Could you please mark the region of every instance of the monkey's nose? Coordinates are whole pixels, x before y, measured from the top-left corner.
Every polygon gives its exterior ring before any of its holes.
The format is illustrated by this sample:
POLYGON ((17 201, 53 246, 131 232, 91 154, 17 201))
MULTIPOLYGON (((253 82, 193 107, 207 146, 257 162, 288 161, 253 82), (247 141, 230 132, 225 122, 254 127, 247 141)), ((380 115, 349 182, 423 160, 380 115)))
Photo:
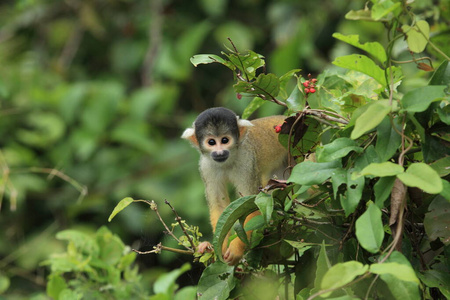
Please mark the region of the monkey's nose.
POLYGON ((218 162, 222 162, 226 161, 229 156, 229 152, 225 150, 226 151, 218 152, 213 152, 211 155, 214 161, 218 162))

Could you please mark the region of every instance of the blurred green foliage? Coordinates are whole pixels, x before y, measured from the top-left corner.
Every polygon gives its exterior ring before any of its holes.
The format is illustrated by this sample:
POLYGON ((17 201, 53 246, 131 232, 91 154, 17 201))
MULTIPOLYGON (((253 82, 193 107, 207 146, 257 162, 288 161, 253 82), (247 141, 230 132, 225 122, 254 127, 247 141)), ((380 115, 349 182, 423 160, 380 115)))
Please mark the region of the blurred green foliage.
MULTIPOLYGON (((242 1, 210 0, 186 1, 174 0, 131 1, 127 0, 17 0, 0 3, 0 205, 0 292, 12 299, 41 299, 45 293, 47 269, 39 264, 53 253, 62 253, 67 246, 56 238, 56 232, 72 228, 91 236, 104 224, 115 204, 126 196, 162 201, 167 198, 183 217, 210 234, 202 183, 197 171, 197 155, 179 136, 183 128, 188 127, 198 112, 208 107, 222 105, 241 113, 248 103, 246 97, 238 102, 232 89, 230 72, 218 65, 195 69, 188 59, 196 53, 220 53, 230 37, 241 51, 250 49, 265 55, 269 70, 279 76, 294 68, 302 68, 304 73, 320 73, 335 57, 352 52, 351 47, 330 37, 336 31, 346 34, 359 34, 370 40, 383 41, 383 27, 377 23, 360 22, 358 26, 342 18, 349 10, 362 8, 364 1, 340 1, 326 0, 319 2, 246 0, 242 1)), ((135 205, 123 212, 108 227, 128 245, 142 250, 149 249, 163 238, 162 225, 144 208, 135 205)), ((174 255, 164 253, 160 256, 139 257, 135 260, 147 271, 142 275, 151 283, 161 271, 160 266, 167 268, 181 264, 174 255)), ((260 108, 260 116, 280 112, 277 106, 269 103, 260 108)), ((433 6, 448 20, 449 10, 445 0, 433 6)), ((445 36, 433 36, 445 52, 449 47, 445 36)), ((425 80, 420 73, 407 86, 422 86, 425 80)), ((431 0, 416 1, 418 10, 434 5, 431 0)), ((170 210, 161 209, 161 215, 170 218, 170 210)), ((404 75, 410 67, 416 72, 414 65, 404 67, 404 75)))

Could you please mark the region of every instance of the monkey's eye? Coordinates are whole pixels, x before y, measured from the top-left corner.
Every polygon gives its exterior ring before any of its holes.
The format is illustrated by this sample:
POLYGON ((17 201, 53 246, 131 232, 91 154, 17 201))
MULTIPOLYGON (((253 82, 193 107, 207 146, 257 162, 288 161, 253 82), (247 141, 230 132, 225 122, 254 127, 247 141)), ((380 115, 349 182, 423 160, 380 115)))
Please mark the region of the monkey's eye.
POLYGON ((212 146, 216 144, 216 141, 213 139, 209 139, 208 142, 209 145, 212 146))
POLYGON ((229 138, 225 137, 224 136, 221 140, 222 145, 223 144, 227 144, 229 142, 229 138))

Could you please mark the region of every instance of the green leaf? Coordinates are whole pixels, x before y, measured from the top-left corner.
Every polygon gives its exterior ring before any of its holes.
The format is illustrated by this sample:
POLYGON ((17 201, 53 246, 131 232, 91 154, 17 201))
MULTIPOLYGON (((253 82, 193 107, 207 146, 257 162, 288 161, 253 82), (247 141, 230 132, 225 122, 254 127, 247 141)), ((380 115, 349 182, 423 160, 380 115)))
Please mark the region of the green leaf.
POLYGON ((439 238, 445 245, 450 245, 450 202, 438 195, 431 203, 428 208, 429 212, 425 214, 424 223, 425 230, 431 242, 439 238))
POLYGON ((53 299, 60 299, 59 296, 62 291, 63 290, 67 288, 67 284, 62 276, 54 273, 53 273, 49 275, 49 280, 47 284, 46 291, 47 295, 53 299))
POLYGON ((373 129, 380 124, 385 117, 391 110, 388 100, 380 100, 378 101, 369 103, 367 109, 356 119, 355 126, 351 134, 351 139, 356 139, 358 138, 367 132, 373 129))
POLYGON ((409 274, 411 279, 414 277, 414 271, 411 266, 407 258, 400 253, 401 252, 394 251, 387 259, 385 263, 395 263, 406 266, 398 270, 398 272, 394 269, 390 271, 397 274, 386 273, 380 274, 380 278, 385 282, 395 299, 400 300, 414 300, 421 299, 420 291, 415 279, 412 281, 405 281, 401 279, 406 275, 402 274, 407 268, 406 274, 409 274))
POLYGON ((433 74, 429 82, 429 85, 448 85, 450 81, 450 62, 446 60, 440 64, 440 65, 433 74))
MULTIPOLYGON (((392 126, 389 116, 386 116, 381 123, 377 126, 377 138, 375 148, 379 156, 381 161, 386 161, 392 157, 397 151, 401 144, 401 136, 397 132, 392 126)), ((392 120, 395 127, 400 130, 397 131, 401 132, 400 127, 397 123, 396 125, 396 120, 392 120)))
POLYGON ((443 189, 441 193, 439 194, 443 197, 448 201, 450 202, 450 182, 444 179, 441 179, 441 181, 443 185, 443 189))
POLYGON ((343 137, 344 138, 339 138, 330 143, 316 149, 316 158, 318 162, 330 162, 340 158, 344 157, 352 151, 359 153, 363 152, 363 148, 359 147, 357 142, 349 138, 343 137))
POLYGON ((433 86, 428 86, 417 88, 413 90, 406 93, 401 100, 403 110, 410 112, 420 112, 424 111, 429 107, 432 102, 441 100, 445 95, 445 91, 446 86, 442 85, 435 85, 433 86))
POLYGON ((408 46, 411 51, 417 53, 423 52, 427 46, 430 30, 429 24, 424 20, 420 20, 412 27, 408 25, 403 25, 402 28, 403 32, 406 33, 408 46))
POLYGON ((365 10, 356 10, 358 11, 350 10, 345 16, 345 18, 349 20, 359 20, 370 21, 374 21, 374 20, 371 15, 371 11, 367 9, 363 9, 365 10))
POLYGON ((247 106, 242 114, 242 119, 246 119, 251 116, 252 113, 254 112, 264 104, 267 102, 259 97, 254 97, 253 99, 247 106))
POLYGON ((384 236, 384 232, 383 225, 381 217, 381 211, 374 203, 370 202, 368 207, 366 211, 357 219, 355 224, 356 230, 355 234, 359 242, 363 248, 372 253, 377 253, 381 246, 384 236))
POLYGON ((450 167, 449 169, 450 163, 450 156, 447 156, 437 160, 431 164, 430 165, 438 174, 441 177, 448 176, 446 175, 450 174, 450 167))
POLYGON ((437 194, 441 192, 443 188, 443 186, 439 176, 435 170, 434 170, 428 165, 424 163, 412 163, 407 169, 404 173, 396 175, 405 185, 413 187, 417 187, 423 190, 428 193, 433 194, 437 194))
POLYGON ((292 91, 288 98, 286 100, 287 107, 292 111, 295 112, 303 110, 306 104, 306 99, 304 95, 300 90, 298 86, 295 86, 292 91))
POLYGON ((257 70, 265 65, 264 57, 263 56, 252 51, 248 51, 245 55, 239 54, 228 54, 222 53, 227 56, 230 61, 230 63, 240 70, 242 72, 241 76, 250 81, 252 81, 254 78, 257 70))
POLYGON ((197 54, 199 55, 195 55, 190 58, 191 63, 196 67, 200 64, 220 63, 228 67, 233 70, 234 70, 228 62, 221 57, 216 55, 210 54, 197 54))
POLYGON ((277 76, 273 74, 263 74, 263 73, 258 76, 254 82, 240 81, 236 84, 234 86, 236 93, 245 93, 250 95, 257 96, 266 100, 270 99, 277 96, 280 90, 280 84, 279 80, 277 76))
MULTIPOLYGON (((186 286, 177 291, 175 295, 174 296, 173 300, 194 300, 198 299, 197 296, 197 287, 195 286, 186 286)), ((210 254, 212 253, 207 253, 210 254)))
POLYGON ((257 209, 255 202, 255 195, 240 198, 234 201, 229 205, 225 209, 219 218, 216 225, 216 230, 214 234, 213 245, 217 257, 221 260, 223 259, 222 254, 222 245, 228 233, 233 226, 236 221, 240 218, 246 216, 257 209))
POLYGON ((198 285, 198 291, 199 299, 211 299, 224 300, 228 299, 231 290, 233 290, 236 284, 237 279, 233 275, 234 267, 223 263, 219 261, 217 261, 210 265, 203 271, 200 279, 198 285))
POLYGON ((347 216, 354 212, 358 205, 361 199, 364 188, 365 178, 363 177, 358 177, 354 179, 352 178, 351 174, 354 170, 350 169, 347 172, 347 181, 346 183, 347 187, 347 191, 345 197, 341 197, 340 202, 345 211, 345 215, 347 216))
POLYGON ((255 203, 258 207, 267 225, 269 223, 271 219, 274 205, 273 199, 271 194, 267 194, 262 192, 256 196, 255 203))
POLYGON ((332 63, 337 66, 361 72, 373 78, 378 82, 384 87, 386 86, 386 80, 384 70, 379 67, 373 60, 368 57, 364 55, 356 54, 351 54, 353 55, 341 56, 336 58, 332 63))
POLYGON ((290 176, 287 182, 291 182, 302 185, 309 185, 320 184, 329 178, 336 169, 341 167, 341 161, 335 161, 323 163, 317 163, 309 161, 304 161, 294 167, 290 176))
POLYGON ((343 169, 335 169, 331 175, 331 180, 333 189, 333 193, 335 199, 336 198, 339 188, 342 184, 347 183, 347 170, 343 169))
MULTIPOLYGON (((0 295, 4 293, 9 287, 10 285, 10 281, 9 277, 8 277, 4 275, 0 274, 0 295)), ((50 297, 50 295, 47 291, 47 295, 49 295, 50 297)), ((47 288, 49 284, 48 282, 47 286, 47 288)), ((56 297, 55 299, 57 299, 56 297)))
POLYGON ((394 176, 389 176, 385 177, 381 177, 374 186, 375 202, 375 203, 380 209, 384 207, 384 203, 386 199, 390 196, 396 177, 394 176))
POLYGON ((316 270, 314 282, 314 286, 319 288, 324 277, 324 276, 331 267, 331 264, 327 255, 326 246, 325 247, 325 242, 323 241, 320 248, 319 255, 317 259, 316 270))
POLYGON ((348 35, 346 36, 340 33, 334 33, 332 36, 335 38, 340 40, 365 51, 377 59, 380 63, 384 64, 387 58, 386 53, 384 48, 380 43, 376 42, 367 42, 363 44, 362 45, 359 41, 359 35, 348 35))
POLYGON ((395 164, 391 162, 385 162, 381 163, 372 163, 370 164, 358 173, 358 175, 367 176, 365 175, 370 175, 378 177, 394 176, 400 174, 404 172, 403 167, 397 164, 395 164))
POLYGON ((312 243, 298 242, 300 241, 283 240, 292 246, 293 247, 297 249, 299 257, 300 256, 302 256, 306 250, 307 250, 314 246, 318 246, 318 244, 312 243))
POLYGON ((103 226, 96 232, 96 239, 100 250, 99 257, 102 261, 106 262, 109 265, 116 265, 120 260, 124 254, 125 246, 122 241, 118 236, 112 234, 107 227, 103 226))
POLYGON ((176 269, 167 273, 165 273, 159 277, 158 278, 155 282, 153 286, 153 289, 156 295, 160 293, 165 294, 170 297, 172 297, 174 293, 178 286, 176 282, 179 276, 191 269, 191 265, 189 263, 185 263, 178 269, 176 269))
POLYGON ((403 281, 407 281, 419 284, 419 280, 416 275, 414 269, 409 265, 399 263, 395 262, 385 262, 383 263, 371 264, 369 271, 375 274, 390 274, 403 281))
POLYGON ((77 230, 68 229, 68 230, 61 231, 56 234, 56 238, 60 240, 66 240, 72 242, 77 250, 86 254, 98 257, 99 252, 99 248, 95 240, 89 235, 77 230))
POLYGON ((444 270, 445 271, 431 270, 427 270, 420 274, 419 273, 419 278, 427 287, 432 288, 437 288, 445 295, 443 296, 450 300, 450 274, 444 270))
POLYGON ((127 198, 122 199, 116 206, 111 214, 108 219, 108 222, 112 222, 110 221, 121 211, 129 205, 135 201, 130 197, 125 197, 127 198))
POLYGON ((326 289, 334 289, 345 285, 353 280, 358 276, 362 275, 367 272, 369 266, 364 265, 360 262, 356 261, 348 261, 343 263, 339 263, 331 267, 325 274, 322 280, 321 285, 321 289, 325 290, 326 289))
MULTIPOLYGON (((372 5, 371 15, 374 20, 379 20, 381 19, 390 13, 395 11, 396 10, 401 7, 401 3, 399 2, 394 2, 390 0, 382 0, 384 1, 379 1, 375 2, 373 6, 372 5)), ((394 15, 398 15, 398 13, 394 13, 394 15)))

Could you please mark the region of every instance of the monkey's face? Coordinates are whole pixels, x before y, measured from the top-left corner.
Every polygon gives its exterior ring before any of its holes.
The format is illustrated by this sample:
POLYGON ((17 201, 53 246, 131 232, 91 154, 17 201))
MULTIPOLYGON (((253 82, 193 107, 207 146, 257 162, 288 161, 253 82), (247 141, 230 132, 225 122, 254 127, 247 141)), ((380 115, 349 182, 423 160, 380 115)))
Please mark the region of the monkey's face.
POLYGON ((204 138, 202 145, 202 148, 204 152, 210 153, 210 157, 215 161, 221 163, 225 162, 229 157, 233 147, 235 146, 235 139, 230 135, 221 135, 219 136, 209 135, 204 138))

